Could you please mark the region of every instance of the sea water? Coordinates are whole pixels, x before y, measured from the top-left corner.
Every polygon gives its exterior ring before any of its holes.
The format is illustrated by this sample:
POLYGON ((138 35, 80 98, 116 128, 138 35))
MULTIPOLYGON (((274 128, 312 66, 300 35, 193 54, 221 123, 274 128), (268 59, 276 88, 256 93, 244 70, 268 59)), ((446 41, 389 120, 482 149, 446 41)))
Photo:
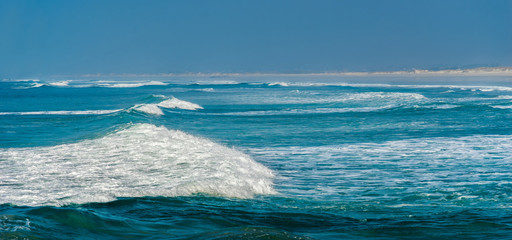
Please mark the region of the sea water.
POLYGON ((275 76, 198 76, 143 79, 138 78, 72 79, 5 79, 0 82, 0 239, 503 239, 512 238, 512 81, 511 77, 395 76, 275 76))

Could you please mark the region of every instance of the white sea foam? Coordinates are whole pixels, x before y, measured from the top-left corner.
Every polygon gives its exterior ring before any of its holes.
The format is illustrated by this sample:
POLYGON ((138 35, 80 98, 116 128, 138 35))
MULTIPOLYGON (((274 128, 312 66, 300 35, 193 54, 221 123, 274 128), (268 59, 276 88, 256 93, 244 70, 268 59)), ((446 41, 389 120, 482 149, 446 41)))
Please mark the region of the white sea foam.
POLYGON ((197 89, 190 90, 188 91, 193 91, 208 92, 214 92, 216 91, 212 88, 201 88, 203 89, 197 89))
POLYGON ((204 85, 234 85, 239 84, 241 83, 236 81, 230 80, 209 80, 205 81, 198 81, 193 84, 204 85))
POLYGON ((238 112, 234 112, 214 114, 209 115, 218 115, 239 116, 256 116, 279 115, 291 115, 300 114, 298 115, 307 114, 323 114, 336 113, 359 112, 370 112, 379 111, 392 108, 394 106, 388 105, 387 106, 377 107, 364 107, 342 108, 325 108, 303 109, 288 109, 278 110, 256 111, 238 112))
POLYGON ((186 101, 178 99, 174 97, 171 98, 166 100, 165 100, 157 104, 159 107, 168 108, 176 108, 188 110, 192 110, 203 109, 200 105, 186 101))
POLYGON ((70 80, 64 80, 66 81, 51 82, 46 84, 49 86, 64 87, 69 86, 69 83, 72 81, 70 80))
POLYGON ((165 99, 159 103, 155 104, 140 104, 136 105, 128 110, 133 110, 146 113, 147 114, 155 115, 159 116, 164 115, 164 113, 161 108, 174 108, 188 110, 193 110, 204 109, 200 105, 186 101, 173 97, 169 98, 163 95, 152 95, 155 97, 165 99))
POLYGON ((147 114, 155 115, 159 116, 164 115, 163 111, 159 108, 157 104, 138 104, 131 108, 133 110, 146 113, 147 114))
POLYGON ((38 82, 33 82, 32 84, 31 82, 29 86, 25 86, 17 87, 17 89, 23 89, 38 88, 46 85, 44 84, 42 84, 38 82))
POLYGON ((276 95, 271 93, 267 95, 253 97, 249 96, 244 96, 245 102, 243 103, 260 104, 315 104, 336 103, 359 104, 363 104, 367 105, 369 104, 388 105, 389 103, 400 104, 420 103, 429 99, 421 94, 415 93, 387 92, 374 92, 352 93, 341 93, 334 95, 329 95, 303 94, 299 91, 300 94, 294 91, 289 93, 288 95, 276 95))
POLYGON ((19 112, 0 112, 0 115, 100 115, 113 113, 118 112, 123 110, 121 109, 116 109, 112 110, 88 110, 68 111, 39 111, 19 112))
POLYGON ((10 203, 18 205, 62 205, 72 203, 103 202, 114 200, 119 197, 164 196, 168 197, 189 195, 203 193, 227 197, 248 198, 261 194, 274 194, 272 171, 258 163, 242 152, 221 145, 204 138, 193 136, 183 132, 147 124, 137 124, 97 139, 87 140, 76 143, 45 147, 0 149, 0 203, 10 203))
POLYGON ((0 232, 4 232, 2 233, 8 232, 29 231, 31 231, 30 220, 27 218, 21 218, 15 215, 0 215, 0 232))
POLYGON ((451 109, 459 107, 459 105, 449 104, 437 104, 433 105, 419 106, 414 106, 417 108, 423 108, 440 109, 451 109))
POLYGON ((434 88, 443 88, 464 90, 479 91, 485 92, 498 91, 512 91, 512 87, 500 86, 486 86, 464 85, 440 85, 418 84, 393 84, 371 83, 356 83, 334 82, 330 83, 314 82, 277 82, 275 83, 270 83, 269 86, 277 85, 289 87, 325 87, 329 86, 336 87, 345 87, 378 88, 408 88, 419 89, 423 88, 427 89, 434 88))
POLYGON ((504 182, 504 176, 510 176, 512 139, 510 135, 505 136, 493 135, 475 135, 464 137, 454 137, 421 138, 373 143, 342 144, 338 145, 305 147, 306 146, 285 147, 253 148, 249 150, 253 156, 265 159, 277 159, 281 162, 293 163, 286 165, 281 165, 280 174, 283 178, 291 178, 282 188, 294 195, 320 196, 324 195, 331 196, 329 192, 324 192, 323 187, 335 182, 338 190, 337 194, 346 194, 354 197, 354 201, 363 200, 368 200, 367 193, 376 193, 371 198, 376 201, 401 202, 392 196, 423 195, 418 197, 424 199, 430 196, 438 196, 439 201, 455 201, 472 198, 477 194, 480 202, 486 199, 495 201, 492 189, 504 182), (394 192, 389 195, 382 194, 382 189, 394 189, 385 192, 394 192), (482 191, 489 191, 489 195, 481 195, 482 191), (301 171, 300 176, 295 175, 296 171, 301 171), (323 184, 319 184, 318 179, 322 179, 323 184))
POLYGON ((274 83, 269 83, 268 86, 283 86, 285 87, 290 86, 290 83, 282 82, 272 82, 274 83))
POLYGON ((499 95, 501 96, 497 96, 496 99, 512 99, 512 96, 510 95, 499 95))
POLYGON ((494 105, 496 106, 491 106, 492 108, 503 109, 512 109, 512 105, 494 105))

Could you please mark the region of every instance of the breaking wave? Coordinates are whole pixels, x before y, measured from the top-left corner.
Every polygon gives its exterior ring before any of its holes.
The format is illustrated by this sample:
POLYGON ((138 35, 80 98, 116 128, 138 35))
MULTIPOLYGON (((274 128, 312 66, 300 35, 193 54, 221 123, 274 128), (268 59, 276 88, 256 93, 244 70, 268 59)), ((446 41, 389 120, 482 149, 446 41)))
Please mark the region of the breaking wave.
POLYGON ((114 82, 112 83, 108 82, 104 82, 97 85, 100 87, 119 88, 135 88, 145 86, 164 86, 169 84, 163 82, 157 81, 147 81, 145 82, 134 82, 122 83, 114 82))
POLYGON ((193 136, 183 132, 149 124, 136 124, 107 135, 101 138, 49 147, 37 147, 0 149, 0 194, 0 203, 37 206, 42 205, 64 205, 73 203, 102 202, 111 201, 121 197, 166 196, 164 197, 185 196, 201 193, 219 196, 239 198, 249 198, 261 194, 275 194, 273 187, 273 174, 271 170, 256 162, 249 156, 237 150, 223 146, 204 138, 193 136))

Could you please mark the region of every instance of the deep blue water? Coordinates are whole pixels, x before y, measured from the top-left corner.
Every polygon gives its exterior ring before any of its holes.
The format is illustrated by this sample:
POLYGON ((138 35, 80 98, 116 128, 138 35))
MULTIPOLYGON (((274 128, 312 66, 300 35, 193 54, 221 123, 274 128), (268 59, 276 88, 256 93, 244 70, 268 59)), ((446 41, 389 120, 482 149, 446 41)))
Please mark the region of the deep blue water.
POLYGON ((329 77, 323 76, 267 77, 194 77, 147 79, 0 80, 0 239, 509 239, 512 235, 512 77, 329 77))

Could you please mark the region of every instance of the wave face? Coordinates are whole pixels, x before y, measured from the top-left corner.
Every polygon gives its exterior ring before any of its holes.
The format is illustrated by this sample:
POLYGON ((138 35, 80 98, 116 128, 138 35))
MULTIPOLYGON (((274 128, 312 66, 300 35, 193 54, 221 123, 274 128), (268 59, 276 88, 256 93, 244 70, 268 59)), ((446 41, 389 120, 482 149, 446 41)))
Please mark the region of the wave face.
POLYGON ((183 132, 147 124, 138 124, 98 139, 50 147, 21 148, 1 149, 2 166, 0 170, 1 191, 0 202, 21 205, 63 205, 71 203, 106 202, 122 197, 165 196, 184 196, 200 193, 229 197, 249 198, 257 194, 275 194, 272 185, 273 173, 267 168, 253 160, 247 155, 233 149, 225 147, 206 139, 192 136, 183 132))

